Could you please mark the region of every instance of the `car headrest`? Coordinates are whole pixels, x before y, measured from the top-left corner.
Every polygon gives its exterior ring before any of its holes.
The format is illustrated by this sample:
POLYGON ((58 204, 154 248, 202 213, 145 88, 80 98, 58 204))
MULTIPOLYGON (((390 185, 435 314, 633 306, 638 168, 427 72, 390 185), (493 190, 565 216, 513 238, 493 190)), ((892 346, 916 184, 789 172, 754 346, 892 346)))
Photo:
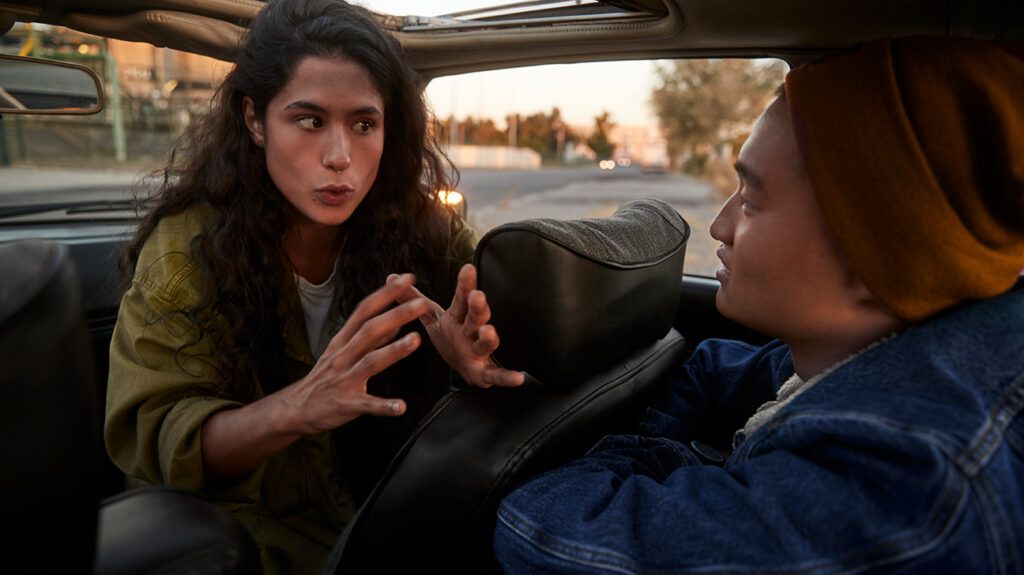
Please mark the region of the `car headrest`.
POLYGON ((563 385, 615 363, 637 346, 662 338, 671 328, 677 311, 686 244, 690 233, 688 224, 671 206, 657 199, 639 199, 625 203, 610 217, 573 220, 533 219, 496 226, 479 241, 474 262, 478 269, 478 285, 487 295, 492 312, 491 320, 502 340, 493 357, 505 368, 527 372, 532 378, 548 385, 563 385))
POLYGON ((25 240, 0 246, 0 384, 0 461, 6 462, 0 488, 8 504, 6 516, 14 540, 8 540, 10 552, 4 560, 12 572, 87 572, 93 564, 99 493, 98 474, 100 446, 91 351, 85 325, 80 283, 66 246, 39 240, 25 240), (37 553, 41 546, 49 549, 50 553, 37 553))

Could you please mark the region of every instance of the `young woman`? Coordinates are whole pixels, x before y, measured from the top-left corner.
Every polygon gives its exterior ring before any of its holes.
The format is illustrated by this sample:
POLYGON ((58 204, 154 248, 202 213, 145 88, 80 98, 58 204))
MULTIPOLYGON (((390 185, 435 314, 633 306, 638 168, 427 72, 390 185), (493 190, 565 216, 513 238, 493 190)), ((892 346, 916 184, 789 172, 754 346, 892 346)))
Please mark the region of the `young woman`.
POLYGON ((112 343, 105 437, 109 453, 132 485, 164 483, 199 491, 228 508, 247 525, 259 545, 267 572, 305 572, 317 570, 353 511, 417 421, 449 386, 449 370, 426 341, 469 382, 480 386, 521 384, 522 375, 497 368, 488 359, 498 342, 471 265, 457 271, 472 257, 472 233, 455 215, 431 198, 432 191, 448 187, 442 158, 425 134, 427 114, 414 73, 403 60, 400 47, 365 10, 332 0, 271 1, 256 18, 208 114, 191 128, 163 172, 163 185, 124 258, 131 285, 124 295, 112 343), (453 301, 447 311, 433 301, 453 301), (415 330, 417 318, 428 337, 415 330))

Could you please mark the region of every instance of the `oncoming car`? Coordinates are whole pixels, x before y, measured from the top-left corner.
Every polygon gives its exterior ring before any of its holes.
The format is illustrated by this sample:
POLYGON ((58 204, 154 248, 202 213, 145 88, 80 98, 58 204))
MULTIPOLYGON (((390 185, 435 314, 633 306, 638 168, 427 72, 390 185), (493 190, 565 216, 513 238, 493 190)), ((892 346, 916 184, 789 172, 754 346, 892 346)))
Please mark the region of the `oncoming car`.
MULTIPOLYGON (((109 346, 120 299, 117 258, 147 206, 135 204, 133 193, 168 149, 156 134, 180 134, 209 99, 234 56, 239 38, 263 4, 258 0, 182 2, 178 0, 72 1, 57 4, 25 1, 0 4, 1 49, 11 57, 0 62, 0 168, 0 247, 18 251, 2 271, 75 269, 75 276, 55 300, 22 302, 35 283, 9 284, 3 291, 3 346, 4 384, 19 390, 3 436, 5 460, 21 470, 11 480, 21 519, 24 556, 13 561, 16 568, 39 572, 96 568, 96 572, 144 572, 167 564, 188 572, 258 571, 252 543, 231 517, 196 496, 170 487, 124 491, 124 478, 104 454, 97 423, 103 416, 109 346), (73 88, 18 92, 19 82, 57 88, 58 76, 3 67, 3 62, 31 62, 29 55, 83 67, 73 88), (32 396, 27 365, 56 365, 67 371, 39 375, 51 384, 32 396), (86 331, 79 343, 51 342, 46 333, 86 331), (69 552, 37 555, 46 540, 69 552), (65 319, 84 313, 84 324, 68 327, 65 319), (30 315, 15 313, 21 304, 32 305, 30 315), (26 348, 33 337, 50 343, 26 348)), ((1024 12, 1017 3, 913 0, 870 0, 854 3, 799 0, 782 4, 747 0, 725 3, 708 0, 592 0, 565 2, 541 1, 469 9, 458 7, 428 15, 378 13, 381 23, 399 40, 426 88, 458 75, 538 66, 630 61, 685 62, 774 59, 789 68, 870 39, 916 35, 961 36, 1004 42, 1024 42, 1024 12)), ((357 502, 362 506, 334 550, 339 571, 361 572, 390 549, 399 572, 497 572, 490 542, 498 498, 526 479, 583 453, 594 440, 629 425, 627 421, 562 417, 587 401, 562 393, 532 399, 505 389, 487 396, 459 389, 432 413, 388 466, 380 482, 357 502), (572 407, 550 414, 538 406, 542 400, 572 407), (565 428, 547 437, 552 421, 565 419, 565 428), (495 407, 495 396, 516 410, 495 407)), ((667 135, 648 159, 609 151, 598 164, 572 155, 572 126, 552 112, 541 151, 526 151, 527 119, 509 119, 491 149, 458 141, 470 128, 436 123, 464 177, 458 190, 436 190, 433 197, 460 212, 483 236, 493 228, 539 218, 567 220, 610 215, 612 207, 640 194, 661 197, 692 226, 668 324, 679 335, 671 353, 678 359, 712 337, 763 343, 769 339, 726 318, 716 310, 715 246, 705 231, 724 195, 715 191, 715 161, 730 156, 749 129, 749 120, 715 124, 713 147, 700 141, 681 151, 667 135), (494 188, 507 195, 492 200, 482 190, 494 188), (704 180, 681 175, 690 169, 704 180)), ((538 340, 570 323, 583 331, 600 324, 606 310, 570 306, 573 318, 552 309, 529 329, 538 340)), ((576 280, 576 268, 546 267, 523 250, 522 258, 502 281, 535 288, 552 275, 576 280)), ((639 395, 605 395, 607 412, 636 420, 636 408, 654 389, 639 395)), ((647 297, 616 301, 624 318, 641 317, 652 307, 647 297)), ((647 337, 617 339, 623 353, 649 349, 647 337)), ((596 368, 579 379, 607 378, 608 390, 623 383, 596 368)), ((665 80, 690 68, 661 65, 665 80)), ((566 295, 582 302, 586 285, 566 295)), ((623 147, 649 136, 622 136, 623 147)), ((590 148, 600 147, 595 128, 590 148)), ((758 63, 751 74, 770 68, 758 63)))

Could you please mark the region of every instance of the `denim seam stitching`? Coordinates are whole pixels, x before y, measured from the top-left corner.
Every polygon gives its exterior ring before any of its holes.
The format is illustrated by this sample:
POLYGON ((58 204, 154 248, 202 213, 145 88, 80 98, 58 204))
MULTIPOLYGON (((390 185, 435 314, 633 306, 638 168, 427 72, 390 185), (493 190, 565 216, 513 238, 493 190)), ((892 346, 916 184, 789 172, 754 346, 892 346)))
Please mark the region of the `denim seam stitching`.
POLYGON ((1005 430, 1024 407, 1024 374, 1022 374, 998 400, 995 405, 990 411, 985 423, 955 461, 969 476, 975 476, 999 447, 1005 430))
POLYGON ((980 474, 972 479, 979 500, 981 512, 986 520, 984 524, 985 530, 990 535, 987 539, 987 545, 993 556, 993 573, 1002 573, 1006 574, 1015 573, 1019 571, 1015 566, 1021 566, 1021 560, 1013 544, 1012 529, 1006 516, 1002 513, 991 483, 985 475, 980 474))
POLYGON ((533 546, 549 552, 563 560, 593 567, 601 567, 626 573, 666 574, 671 573, 699 573, 703 575, 724 575, 732 573, 771 573, 775 575, 807 575, 813 573, 824 575, 849 575, 868 569, 912 558, 937 546, 949 536, 966 506, 968 490, 965 482, 958 482, 959 475, 951 467, 947 474, 947 485, 919 529, 873 545, 869 548, 856 549, 845 553, 838 562, 831 559, 817 559, 800 566, 768 571, 758 568, 753 571, 737 566, 707 566, 694 569, 665 571, 661 570, 637 570, 635 560, 609 550, 599 550, 578 545, 544 533, 528 520, 506 507, 499 514, 499 519, 533 546), (603 554, 618 561, 623 567, 611 563, 603 564, 572 556, 574 549, 592 555, 603 554), (856 558, 873 549, 876 555, 888 547, 896 547, 898 552, 858 564, 850 564, 856 558))
POLYGON ((636 561, 630 558, 608 550, 583 547, 545 534, 529 521, 507 507, 498 514, 498 520, 503 523, 532 546, 550 553, 563 560, 573 563, 610 570, 628 575, 639 572, 636 568, 636 561), (572 551, 583 551, 595 557, 590 560, 572 555, 572 551), (600 562, 599 556, 607 556, 609 563, 600 562))
POLYGON ((754 450, 773 437, 788 423, 809 420, 832 421, 837 420, 861 422, 879 425, 913 437, 935 447, 953 459, 960 453, 951 449, 957 442, 955 438, 943 432, 928 428, 908 424, 875 414, 855 411, 814 410, 793 411, 786 413, 781 413, 747 439, 733 455, 740 461, 747 461, 754 450))

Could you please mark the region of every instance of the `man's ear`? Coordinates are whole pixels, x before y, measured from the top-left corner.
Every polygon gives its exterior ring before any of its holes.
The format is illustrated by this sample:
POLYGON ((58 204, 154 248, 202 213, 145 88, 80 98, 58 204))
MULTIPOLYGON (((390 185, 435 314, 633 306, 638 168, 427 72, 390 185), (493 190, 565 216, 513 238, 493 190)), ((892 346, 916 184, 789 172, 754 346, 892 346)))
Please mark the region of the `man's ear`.
POLYGON ((256 115, 255 106, 252 100, 248 95, 243 98, 243 119, 250 133, 251 138, 256 145, 262 149, 265 145, 265 133, 263 121, 256 115))

